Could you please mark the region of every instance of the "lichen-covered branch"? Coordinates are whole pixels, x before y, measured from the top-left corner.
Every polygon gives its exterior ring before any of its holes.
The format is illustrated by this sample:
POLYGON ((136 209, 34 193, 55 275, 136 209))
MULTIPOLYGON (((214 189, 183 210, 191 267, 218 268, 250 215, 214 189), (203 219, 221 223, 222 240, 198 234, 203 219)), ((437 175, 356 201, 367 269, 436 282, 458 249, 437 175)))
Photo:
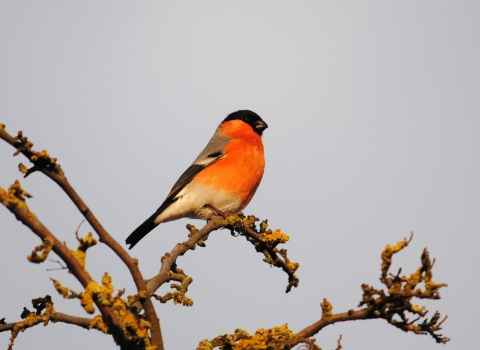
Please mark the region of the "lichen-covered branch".
MULTIPOLYGON (((0 202, 14 214, 16 218, 33 231, 42 241, 27 258, 32 263, 41 263, 47 259, 52 250, 65 262, 67 268, 82 284, 84 290, 76 292, 53 280, 56 291, 66 299, 79 299, 86 312, 93 314, 96 306, 101 314, 91 319, 62 314, 55 311, 50 296, 32 300, 36 313, 25 308, 20 322, 5 324, 4 319, 0 319, 0 331, 12 331, 10 349, 19 332, 41 323, 58 322, 70 323, 88 329, 94 328, 112 335, 122 349, 164 350, 160 324, 152 302, 152 297, 163 303, 171 300, 176 304, 190 306, 194 303, 186 294, 193 279, 177 266, 177 259, 190 250, 195 250, 197 246, 204 247, 210 233, 221 228, 228 228, 233 236, 244 236, 264 257, 263 261, 284 271, 288 277, 287 293, 299 285, 299 279, 295 274, 300 265, 289 260, 286 250, 277 247, 290 239, 282 230, 269 230, 267 219, 257 224, 259 219, 254 216, 244 216, 242 212, 228 217, 213 216, 201 230, 188 224, 189 238, 176 246, 162 257, 160 272, 149 280, 144 280, 140 272, 137 259, 133 259, 121 245, 111 237, 69 183, 57 160, 44 151, 38 152, 33 150, 33 144, 20 132, 14 137, 6 133, 4 124, 0 124, 0 138, 16 148, 15 156, 22 153, 34 164, 30 169, 20 163, 19 168, 25 177, 35 172, 41 172, 50 178, 62 188, 99 236, 99 241, 110 247, 129 269, 137 288, 137 293, 123 299, 124 289, 116 293, 110 276, 105 273, 100 284, 93 280, 85 267, 86 251, 97 243, 91 233, 82 238, 75 234, 79 243, 77 250, 70 249, 56 238, 38 219, 25 202, 30 196, 17 181, 7 190, 0 187, 0 202), (156 290, 168 282, 177 282, 170 285, 173 290, 163 295, 155 295, 156 290)), ((357 310, 334 314, 332 304, 325 298, 321 304, 322 315, 320 319, 296 334, 285 325, 267 329, 261 328, 252 335, 238 328, 233 334, 220 335, 212 340, 203 340, 196 350, 212 349, 218 347, 225 350, 256 349, 291 349, 301 343, 309 349, 320 350, 312 337, 328 325, 352 320, 383 319, 403 331, 429 335, 438 343, 445 343, 450 340, 439 333, 446 317, 442 319, 437 311, 428 319, 426 307, 414 304, 414 298, 435 300, 440 298, 439 290, 447 284, 434 282, 432 269, 435 261, 431 261, 427 248, 422 253, 420 267, 410 275, 402 275, 400 270, 395 274, 390 273, 393 257, 410 243, 412 236, 393 246, 387 245, 381 256, 382 261, 380 280, 384 287, 376 288, 366 284, 362 285, 363 294, 357 310)), ((341 336, 336 349, 341 350, 341 336)))
POLYGON ((0 324, 0 332, 7 331, 11 331, 11 335, 10 342, 7 349, 11 350, 15 340, 19 333, 24 331, 27 329, 39 324, 47 325, 50 321, 54 323, 61 322, 75 325, 87 329, 97 329, 106 333, 106 328, 102 329, 96 325, 95 319, 83 318, 65 314, 56 311, 50 296, 46 295, 45 297, 33 299, 32 304, 36 311, 30 311, 25 306, 21 315, 22 321, 11 323, 0 324))
MULTIPOLYGON (((34 213, 30 211, 25 199, 25 192, 21 187, 19 181, 16 181, 7 191, 0 187, 0 202, 15 215, 16 218, 29 228, 44 242, 41 249, 35 249, 33 254, 29 256, 30 260, 38 251, 43 249, 42 259, 46 258, 45 249, 49 246, 65 263, 69 271, 73 274, 86 290, 92 287, 96 283, 82 265, 81 260, 78 260, 73 251, 69 249, 52 234, 38 219, 34 213)), ((116 340, 120 343, 125 341, 124 333, 112 308, 105 306, 99 298, 94 297, 89 305, 95 303, 104 318, 116 340)), ((40 258, 34 258, 34 262, 38 263, 40 258)))
POLYGON ((300 332, 277 348, 283 350, 290 349, 315 334, 328 325, 340 322, 364 319, 376 319, 381 318, 406 332, 412 332, 416 334, 430 334, 437 343, 447 343, 450 339, 438 334, 445 319, 440 320, 440 314, 436 311, 430 320, 422 319, 428 312, 425 307, 411 304, 414 298, 435 300, 440 298, 439 289, 447 285, 433 282, 432 264, 426 247, 421 255, 421 265, 416 272, 409 276, 400 276, 401 270, 395 275, 389 273, 392 261, 393 255, 399 252, 407 246, 413 237, 413 233, 409 240, 405 239, 394 246, 387 245, 382 254, 381 276, 380 280, 387 288, 386 292, 381 289, 376 289, 366 284, 362 285, 363 295, 359 306, 367 306, 362 309, 333 315, 331 304, 325 298, 322 304, 322 318, 318 321, 300 332), (408 314, 414 315, 414 319, 410 320, 408 314), (424 282, 423 287, 418 285, 424 282))
MULTIPOLYGON (((148 290, 154 292, 164 284, 173 280, 181 283, 171 285, 176 291, 167 293, 163 296, 155 296, 158 301, 165 302, 172 299, 175 303, 187 306, 193 305, 193 301, 186 296, 188 285, 191 283, 192 279, 176 266, 177 258, 190 250, 194 250, 197 246, 205 247, 205 243, 210 233, 221 228, 229 228, 233 234, 235 230, 239 234, 246 237, 248 242, 252 243, 257 251, 263 253, 265 257, 264 261, 271 265, 279 267, 285 271, 289 277, 289 284, 287 288, 287 293, 294 286, 298 286, 298 277, 294 274, 300 265, 292 262, 288 259, 286 250, 276 248, 277 245, 288 241, 288 236, 279 230, 273 232, 267 229, 268 225, 266 220, 262 222, 258 231, 255 226, 255 222, 260 220, 253 216, 246 217, 241 213, 224 218, 221 216, 213 216, 201 230, 192 225, 186 225, 189 232, 188 240, 182 243, 178 243, 171 252, 165 254, 161 260, 161 267, 158 274, 148 280, 147 285, 148 290)), ((137 304, 134 305, 139 312, 142 308, 137 304)))
POLYGON ((70 272, 78 279, 81 284, 85 287, 93 280, 65 245, 61 242, 41 223, 33 212, 29 208, 25 199, 25 192, 21 187, 20 183, 17 179, 14 184, 9 187, 8 191, 0 187, 0 202, 15 215, 16 218, 26 226, 42 240, 42 244, 34 249, 33 253, 29 256, 29 260, 37 263, 43 261, 47 258, 49 250, 52 250, 65 262, 70 272), (40 251, 44 251, 40 256, 36 253, 40 251))
POLYGON ((172 276, 176 268, 176 261, 178 257, 184 254, 189 250, 194 250, 199 242, 202 242, 209 233, 220 228, 229 226, 232 222, 231 220, 235 220, 235 216, 225 219, 219 216, 215 216, 200 230, 196 229, 193 225, 186 225, 190 232, 188 240, 182 243, 177 243, 170 253, 166 253, 161 259, 161 267, 159 273, 147 281, 147 288, 153 292, 154 292, 165 283, 173 279, 172 276))
POLYGON ((295 274, 296 270, 300 267, 300 264, 292 262, 288 259, 286 250, 276 248, 278 244, 287 242, 290 238, 284 233, 278 229, 272 232, 272 230, 268 229, 268 221, 265 220, 260 223, 259 229, 256 228, 255 222, 261 220, 254 216, 245 217, 240 213, 239 215, 243 221, 235 225, 235 229, 241 234, 246 237, 248 241, 252 243, 257 251, 262 253, 265 257, 264 261, 269 264, 282 269, 288 276, 289 282, 286 289, 286 293, 290 292, 292 287, 297 287, 299 283, 299 279, 295 274))
POLYGON ((388 272, 391 265, 392 256, 406 247, 410 242, 413 236, 413 232, 409 240, 405 240, 392 247, 388 245, 382 254, 382 272, 380 280, 387 288, 386 292, 381 289, 377 289, 366 284, 362 285, 363 292, 363 297, 359 306, 365 305, 373 309, 373 313, 375 317, 384 319, 389 323, 396 327, 401 329, 406 332, 412 332, 416 334, 429 334, 439 343, 445 343, 450 340, 437 332, 441 330, 441 325, 446 319, 441 320, 440 314, 437 311, 428 321, 425 317, 429 311, 423 306, 419 306, 412 303, 414 298, 435 300, 440 298, 439 290, 447 285, 443 283, 435 283, 432 278, 434 274, 432 270, 434 263, 430 259, 428 250, 425 248, 421 256, 421 265, 411 276, 401 275, 401 269, 394 275, 388 272), (413 321, 410 317, 414 317, 413 321))
MULTIPOLYGON (((387 287, 387 292, 362 284, 363 294, 359 306, 365 306, 361 309, 335 314, 331 303, 326 299, 320 304, 322 311, 322 317, 316 322, 295 334, 286 328, 275 327, 269 330, 259 329, 253 337, 241 329, 232 334, 225 334, 217 337, 210 341, 205 339, 198 345, 197 350, 210 350, 216 348, 238 350, 244 349, 255 350, 264 350, 268 349, 285 350, 291 349, 299 344, 304 344, 308 349, 321 350, 311 337, 327 326, 340 322, 359 320, 377 319, 382 318, 399 329, 417 334, 429 334, 439 343, 447 343, 450 339, 438 334, 445 319, 441 320, 440 314, 436 312, 430 319, 424 318, 428 312, 425 308, 411 304, 414 298, 435 300, 440 298, 439 289, 447 285, 433 282, 432 263, 426 248, 421 257, 421 265, 416 272, 408 276, 400 276, 401 270, 396 276, 389 273, 393 256, 411 243, 406 239, 393 246, 387 245, 382 254, 382 261, 380 281, 387 287), (409 321, 408 314, 414 315, 414 319, 409 321), (280 340, 271 334, 281 334, 280 340)), ((341 336, 337 344, 337 349, 341 349, 341 336)), ((249 233, 247 237, 258 239, 254 234, 249 233)))
POLYGON ((226 334, 218 336, 210 341, 207 339, 202 340, 197 347, 196 350, 210 350, 215 348, 237 350, 245 349, 252 350, 268 350, 272 349, 277 345, 291 338, 294 334, 285 323, 284 325, 275 327, 271 329, 265 329, 261 328, 256 331, 255 334, 251 335, 243 329, 238 329, 232 334, 226 334))
MULTIPOLYGON (((40 298, 32 300, 32 304, 37 310, 37 312, 32 312, 25 308, 20 317, 25 320, 15 323, 11 329, 11 336, 10 341, 8 346, 8 350, 12 349, 14 342, 19 332, 36 325, 42 323, 46 325, 52 320, 55 313, 51 299, 48 295, 44 298, 40 298), (43 308, 46 310, 42 313, 43 308)), ((7 328, 8 325, 4 325, 3 327, 7 328)))
MULTIPOLYGON (((46 175, 61 187, 92 227, 98 235, 100 241, 108 246, 125 264, 129 270, 136 285, 138 293, 146 292, 145 282, 141 273, 136 259, 132 259, 126 251, 104 228, 93 213, 69 183, 65 174, 55 158, 50 157, 47 151, 38 152, 33 150, 33 144, 25 137, 21 131, 15 137, 9 134, 5 129, 5 125, 0 124, 0 138, 16 148, 15 156, 21 153, 25 156, 34 164, 29 170, 24 164, 19 164, 19 170, 27 176, 34 172, 39 171, 46 175)), ((141 300, 147 318, 151 325, 151 330, 152 340, 159 350, 163 349, 163 340, 161 332, 160 323, 152 302, 150 298, 145 298, 141 300)))
POLYGON ((167 292, 164 296, 154 295, 154 297, 162 303, 165 303, 169 300, 173 300, 174 304, 180 304, 186 306, 193 306, 193 300, 187 297, 186 293, 188 290, 189 285, 193 282, 193 279, 185 274, 183 270, 179 269, 175 263, 172 269, 168 282, 173 281, 181 282, 178 284, 172 284, 169 286, 177 291, 171 292, 167 292))
MULTIPOLYGON (((61 323, 65 323, 78 326, 87 330, 90 329, 96 329, 108 334, 108 329, 103 330, 94 326, 95 322, 95 318, 87 318, 70 315, 58 312, 55 312, 53 316, 49 320, 55 323, 59 322, 61 323)), ((11 331, 23 321, 19 321, 19 322, 0 324, 0 333, 6 331, 11 331)), ((45 322, 42 319, 39 323, 45 322)))

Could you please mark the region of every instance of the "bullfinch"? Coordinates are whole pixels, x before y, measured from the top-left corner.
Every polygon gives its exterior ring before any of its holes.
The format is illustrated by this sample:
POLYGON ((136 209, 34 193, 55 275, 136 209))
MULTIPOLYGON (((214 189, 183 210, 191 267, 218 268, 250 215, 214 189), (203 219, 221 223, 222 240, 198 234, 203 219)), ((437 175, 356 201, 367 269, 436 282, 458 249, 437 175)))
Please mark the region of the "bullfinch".
POLYGON ((252 199, 261 181, 265 168, 264 150, 261 135, 268 126, 258 114, 248 110, 241 110, 230 114, 221 123, 205 148, 194 161, 192 165, 181 175, 162 204, 155 212, 127 237, 126 243, 130 245, 129 249, 133 248, 137 243, 159 224, 182 218, 207 219, 215 213, 225 215, 234 214, 244 209, 252 199))

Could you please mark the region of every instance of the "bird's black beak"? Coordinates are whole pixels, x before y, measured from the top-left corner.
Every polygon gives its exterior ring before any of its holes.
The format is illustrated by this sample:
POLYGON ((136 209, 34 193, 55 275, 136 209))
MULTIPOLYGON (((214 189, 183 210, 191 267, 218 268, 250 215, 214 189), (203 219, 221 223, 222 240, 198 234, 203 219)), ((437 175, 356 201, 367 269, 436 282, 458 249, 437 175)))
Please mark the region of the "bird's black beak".
POLYGON ((267 128, 268 128, 268 125, 262 120, 260 120, 255 122, 254 130, 260 135, 262 135, 263 131, 267 128))

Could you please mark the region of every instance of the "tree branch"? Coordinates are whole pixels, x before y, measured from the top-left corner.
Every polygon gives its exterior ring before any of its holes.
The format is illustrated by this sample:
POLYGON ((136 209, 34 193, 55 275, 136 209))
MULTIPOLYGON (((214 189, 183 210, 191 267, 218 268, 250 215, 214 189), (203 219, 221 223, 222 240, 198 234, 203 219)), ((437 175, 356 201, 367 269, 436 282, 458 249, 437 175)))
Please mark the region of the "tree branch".
MULTIPOLYGON (((51 319, 51 321, 55 323, 58 322, 70 324, 75 325, 88 330, 90 325, 94 320, 91 318, 87 318, 70 315, 58 312, 57 311, 51 319)), ((20 322, 8 323, 0 326, 0 332, 9 331, 13 330, 14 327, 22 321, 18 321, 20 322)))
MULTIPOLYGON (((194 303, 185 295, 191 279, 180 270, 182 273, 177 273, 176 261, 178 257, 184 254, 189 250, 194 250, 197 245, 204 248, 207 237, 210 233, 221 228, 226 228, 230 229, 233 235, 234 229, 241 235, 246 237, 248 241, 254 245, 257 251, 263 253, 265 257, 264 261, 274 266, 282 268, 289 276, 289 284, 287 287, 287 293, 294 286, 298 286, 298 278, 294 273, 298 268, 300 264, 289 262, 287 255, 287 251, 283 249, 279 250, 275 247, 279 244, 288 241, 288 236, 279 230, 273 232, 267 229, 268 225, 266 220, 261 223, 259 231, 257 231, 255 224, 259 219, 254 216, 245 217, 242 212, 225 218, 221 216, 213 216, 202 229, 198 230, 195 226, 188 224, 187 228, 190 232, 188 240, 182 243, 178 243, 171 252, 164 255, 161 260, 161 267, 159 273, 147 281, 147 289, 154 292, 165 283, 174 280, 181 282, 181 285, 172 285, 177 291, 173 293, 168 293, 164 296, 154 296, 162 302, 173 299, 174 302, 189 306, 194 303)), ((141 309, 140 304, 136 303, 134 305, 138 313, 141 309)))
MULTIPOLYGON (((327 326, 340 322, 359 320, 363 320, 375 318, 377 317, 373 316, 372 318, 372 308, 365 308, 358 311, 350 310, 350 311, 329 316, 323 315, 320 320, 307 327, 285 342, 276 348, 276 350, 287 350, 291 349, 298 344, 305 342, 305 340, 311 337, 327 326)), ((329 302, 324 299, 324 303, 329 302)))
MULTIPOLYGON (((236 330, 234 334, 227 334, 219 336, 210 341, 202 340, 196 350, 210 350, 216 347, 228 349, 237 348, 255 348, 283 350, 288 350, 303 342, 309 349, 320 350, 312 337, 324 328, 338 322, 373 319, 384 319, 392 325, 406 332, 412 332, 416 334, 429 334, 439 343, 447 343, 450 339, 437 333, 445 319, 440 320, 440 315, 437 311, 430 319, 421 320, 429 311, 412 303, 413 298, 428 299, 440 299, 439 289, 447 285, 433 282, 433 264, 426 249, 421 254, 421 265, 416 272, 408 276, 400 276, 401 269, 396 276, 389 273, 393 256, 407 246, 413 237, 413 233, 409 240, 405 239, 394 246, 387 245, 382 254, 381 275, 380 280, 387 288, 387 292, 365 284, 361 285, 363 290, 362 301, 358 304, 365 307, 358 310, 352 310, 342 313, 334 314, 332 304, 326 299, 320 304, 322 311, 321 319, 296 334, 290 331, 286 325, 266 330, 260 327, 252 337, 243 330, 236 330), (407 317, 407 313, 413 314, 416 318, 410 321, 407 317)), ((256 233, 245 230, 249 238, 265 243, 265 239, 256 233)), ((337 350, 341 349, 341 336, 337 343, 337 350)))
POLYGON ((170 253, 166 253, 161 259, 161 267, 159 273, 155 276, 148 280, 147 285, 148 289, 154 292, 162 285, 170 280, 171 280, 171 274, 172 268, 176 262, 176 259, 180 256, 184 254, 189 250, 194 250, 197 244, 205 238, 211 232, 220 228, 229 226, 233 222, 219 216, 215 216, 200 230, 196 229, 193 225, 187 225, 191 233, 189 239, 185 242, 176 244, 176 245, 170 253))
MULTIPOLYGON (((98 235, 100 241, 108 246, 125 264, 129 270, 134 280, 138 292, 146 291, 146 286, 142 275, 138 267, 138 260, 132 259, 123 247, 109 235, 93 213, 69 183, 60 165, 56 163, 56 159, 50 157, 46 151, 37 152, 32 150, 33 144, 24 137, 21 130, 15 138, 5 131, 5 125, 0 124, 0 138, 4 140, 18 150, 14 155, 21 153, 25 155, 34 165, 32 168, 28 169, 21 163, 18 168, 27 176, 36 171, 40 171, 60 186, 76 206, 98 235)), ((151 325, 150 329, 152 338, 152 343, 157 346, 159 350, 164 348, 160 325, 160 321, 156 314, 151 298, 142 298, 141 301, 146 312, 146 316, 151 325)))
POLYGON ((102 322, 96 322, 102 319, 101 316, 97 316, 93 319, 83 318, 56 312, 50 295, 46 295, 45 297, 32 299, 32 304, 36 311, 34 312, 29 310, 25 307, 20 317, 24 320, 13 323, 5 324, 3 318, 0 327, 0 332, 7 331, 11 331, 11 336, 8 350, 12 349, 15 340, 19 333, 24 331, 41 323, 45 326, 51 321, 54 322, 62 322, 76 325, 86 329, 97 329, 107 334, 108 330, 102 322))
POLYGON ((388 273, 392 263, 393 256, 408 246, 413 237, 413 231, 411 237, 399 242, 393 246, 387 245, 382 254, 381 274, 380 280, 387 288, 387 292, 380 289, 376 289, 366 284, 362 285, 363 295, 359 306, 367 306, 357 311, 351 310, 345 313, 333 314, 331 305, 326 299, 321 303, 322 311, 322 318, 276 348, 283 350, 289 349, 315 334, 328 325, 340 322, 364 319, 375 319, 382 318, 392 325, 406 332, 412 332, 416 334, 430 334, 437 343, 447 343, 450 339, 437 333, 446 319, 440 320, 440 314, 436 311, 430 320, 425 319, 420 323, 422 317, 425 317, 428 312, 425 308, 412 304, 413 298, 428 299, 435 300, 440 298, 439 289, 447 285, 442 283, 436 283, 432 280, 433 274, 432 270, 433 266, 426 247, 421 256, 421 265, 416 272, 408 276, 400 276, 401 270, 395 275, 388 273), (413 314, 416 318, 410 321, 407 317, 407 313, 413 314), (417 286, 424 282, 423 288, 417 286), (399 317, 401 321, 394 319, 395 316, 399 317))
POLYGON ((90 329, 90 327, 89 327, 93 321, 93 319, 89 318, 80 317, 66 314, 58 312, 57 311, 53 319, 53 322, 60 322, 69 324, 76 325, 85 329, 90 329))
POLYGON ((257 251, 263 253, 265 257, 264 261, 274 266, 282 269, 288 275, 289 281, 286 289, 286 293, 290 292, 292 287, 298 287, 299 280, 295 273, 300 266, 298 263, 293 263, 288 259, 286 250, 276 248, 277 244, 286 242, 289 237, 279 230, 273 231, 266 228, 268 227, 267 220, 264 220, 260 225, 260 230, 257 230, 255 222, 260 220, 254 216, 242 217, 242 222, 235 225, 235 229, 247 238, 247 240, 253 243, 257 251))
MULTIPOLYGON (((20 188, 20 184, 17 180, 10 188, 8 192, 0 187, 0 200, 15 216, 19 220, 41 239, 44 242, 50 242, 52 250, 64 261, 70 271, 85 288, 94 281, 90 276, 86 270, 82 268, 77 260, 65 245, 58 240, 37 218, 35 214, 29 210, 24 198, 25 192, 20 188)), ((120 326, 116 323, 116 319, 112 310, 106 307, 99 300, 94 300, 96 305, 104 317, 106 322, 113 331, 114 334, 121 338, 123 337, 120 326)))

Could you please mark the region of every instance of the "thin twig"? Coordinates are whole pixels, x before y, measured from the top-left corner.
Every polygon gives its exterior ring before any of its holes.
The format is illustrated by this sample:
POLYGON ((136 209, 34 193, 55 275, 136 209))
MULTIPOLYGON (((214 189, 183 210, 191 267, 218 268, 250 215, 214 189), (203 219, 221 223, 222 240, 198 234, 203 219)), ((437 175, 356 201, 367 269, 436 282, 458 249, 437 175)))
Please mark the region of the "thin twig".
POLYGON ((62 261, 57 260, 49 259, 49 261, 56 263, 61 266, 59 267, 61 268, 47 269, 46 270, 46 271, 50 271, 61 270, 67 269, 67 266, 65 266, 60 262, 62 261))

